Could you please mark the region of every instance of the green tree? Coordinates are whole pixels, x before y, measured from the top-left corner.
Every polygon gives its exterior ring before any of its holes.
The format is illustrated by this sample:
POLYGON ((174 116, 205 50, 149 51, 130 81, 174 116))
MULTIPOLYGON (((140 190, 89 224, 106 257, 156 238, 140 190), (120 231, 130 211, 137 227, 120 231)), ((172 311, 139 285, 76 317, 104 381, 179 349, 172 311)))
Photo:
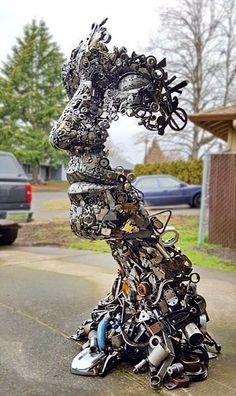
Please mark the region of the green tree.
POLYGON ((47 27, 43 21, 37 23, 34 19, 31 24, 24 26, 23 38, 17 38, 17 42, 7 60, 2 66, 0 80, 0 133, 1 137, 0 146, 0 150, 7 150, 13 152, 20 161, 32 165, 33 181, 37 180, 40 162, 49 165, 56 165, 63 160, 63 154, 51 148, 48 142, 48 136, 53 123, 59 116, 65 103, 65 94, 63 86, 61 82, 61 65, 63 61, 63 56, 58 46, 52 39, 47 27))

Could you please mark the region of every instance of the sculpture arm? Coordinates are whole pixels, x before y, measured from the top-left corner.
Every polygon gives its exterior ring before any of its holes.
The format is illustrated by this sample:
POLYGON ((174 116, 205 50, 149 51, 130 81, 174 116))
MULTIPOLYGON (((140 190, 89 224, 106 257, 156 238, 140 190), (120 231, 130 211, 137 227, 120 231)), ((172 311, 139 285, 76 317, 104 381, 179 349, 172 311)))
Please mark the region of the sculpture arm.
POLYGON ((92 93, 93 89, 91 81, 81 78, 79 87, 70 100, 58 121, 52 129, 50 136, 50 142, 56 149, 68 150, 74 153, 75 148, 79 151, 83 151, 85 147, 102 148, 105 141, 108 135, 106 129, 109 125, 109 122, 105 119, 101 117, 102 112, 102 102, 92 93))

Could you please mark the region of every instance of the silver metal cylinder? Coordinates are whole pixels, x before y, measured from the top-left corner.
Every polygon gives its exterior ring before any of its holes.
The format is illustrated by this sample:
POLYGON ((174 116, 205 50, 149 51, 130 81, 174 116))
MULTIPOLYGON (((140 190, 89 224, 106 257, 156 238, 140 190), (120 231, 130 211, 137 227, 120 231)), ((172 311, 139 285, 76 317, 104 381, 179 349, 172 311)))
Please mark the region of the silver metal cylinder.
POLYGON ((167 372, 169 375, 170 376, 177 376, 182 373, 183 373, 184 369, 184 368, 183 364, 179 363, 176 363, 168 367, 167 372))
POLYGON ((90 350, 93 351, 97 349, 97 332, 95 330, 91 330, 88 337, 89 339, 90 350))
POLYGON ((200 329, 203 334, 205 334, 207 331, 207 318, 205 314, 203 314, 199 316, 200 325, 200 329))
POLYGON ((157 367, 168 357, 170 353, 168 349, 166 348, 164 344, 160 343, 158 345, 154 347, 147 359, 153 366, 157 367))
POLYGON ((187 340, 188 340, 189 344, 193 346, 198 346, 203 342, 204 338, 203 334, 202 333, 194 322, 192 322, 185 326, 184 330, 183 330, 187 340))
POLYGON ((161 344, 161 338, 158 336, 154 335, 150 338, 149 342, 149 346, 152 348, 155 348, 160 342, 161 344))
POLYGON ((92 322, 88 322, 90 323, 86 323, 86 325, 84 327, 84 332, 87 336, 91 330, 91 328, 92 322))
POLYGON ((137 364, 134 366, 133 372, 137 373, 138 372, 140 371, 143 366, 148 362, 146 361, 148 360, 144 359, 142 360, 137 364))

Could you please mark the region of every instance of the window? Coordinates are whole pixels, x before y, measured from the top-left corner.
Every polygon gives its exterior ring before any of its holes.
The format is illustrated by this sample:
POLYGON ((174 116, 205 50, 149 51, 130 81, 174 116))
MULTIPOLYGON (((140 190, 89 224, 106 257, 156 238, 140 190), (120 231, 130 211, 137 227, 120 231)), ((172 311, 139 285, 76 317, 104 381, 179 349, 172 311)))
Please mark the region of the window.
POLYGON ((160 177, 158 180, 160 188, 164 189, 164 188, 168 189, 166 188, 175 188, 180 187, 180 182, 177 180, 173 178, 169 177, 160 177))
POLYGON ((24 175, 24 173, 22 168, 15 158, 10 155, 4 154, 0 154, 0 172, 1 174, 10 175, 24 175))
POLYGON ((26 174, 30 174, 31 172, 31 164, 23 164, 23 168, 26 174))
POLYGON ((146 177, 136 181, 138 182, 134 185, 139 189, 149 189, 151 190, 157 188, 157 182, 156 178, 152 177, 146 177))

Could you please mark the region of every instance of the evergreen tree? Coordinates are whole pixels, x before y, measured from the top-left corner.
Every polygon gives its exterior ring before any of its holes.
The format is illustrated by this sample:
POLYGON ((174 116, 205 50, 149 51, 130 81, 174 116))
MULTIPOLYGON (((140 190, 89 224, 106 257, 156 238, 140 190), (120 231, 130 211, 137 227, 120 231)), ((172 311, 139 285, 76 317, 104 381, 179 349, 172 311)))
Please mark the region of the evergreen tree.
POLYGON ((47 27, 43 21, 37 23, 34 19, 31 24, 25 26, 22 38, 18 38, 16 43, 1 70, 0 85, 0 150, 5 150, 13 152, 20 161, 32 165, 33 181, 37 179, 40 163, 44 163, 48 165, 56 165, 62 161, 63 155, 51 148, 48 141, 48 137, 53 121, 57 119, 60 114, 65 103, 65 95, 61 79, 61 65, 63 61, 63 56, 55 42, 53 42, 47 27))

